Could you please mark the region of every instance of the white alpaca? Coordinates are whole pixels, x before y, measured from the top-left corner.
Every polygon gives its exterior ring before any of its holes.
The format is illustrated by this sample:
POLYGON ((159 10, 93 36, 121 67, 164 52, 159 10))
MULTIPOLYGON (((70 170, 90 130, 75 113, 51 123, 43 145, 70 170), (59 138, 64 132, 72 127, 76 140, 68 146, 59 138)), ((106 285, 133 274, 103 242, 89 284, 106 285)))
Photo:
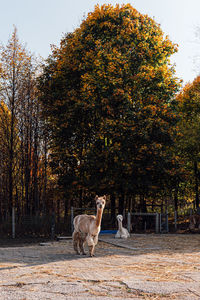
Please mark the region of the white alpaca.
POLYGON ((72 238, 73 238, 73 243, 74 249, 78 255, 81 251, 84 256, 85 254, 84 249, 84 245, 87 241, 87 244, 89 248, 89 253, 91 257, 94 256, 94 249, 97 244, 98 240, 98 236, 100 231, 102 216, 106 201, 106 196, 100 197, 97 196, 95 197, 97 209, 97 214, 96 216, 83 214, 85 215, 79 215, 74 218, 74 230, 72 238))
POLYGON ((130 235, 127 229, 122 226, 123 215, 122 217, 122 215, 118 215, 117 217, 118 225, 118 230, 115 236, 115 238, 125 238, 125 239, 129 237, 130 237, 130 235))

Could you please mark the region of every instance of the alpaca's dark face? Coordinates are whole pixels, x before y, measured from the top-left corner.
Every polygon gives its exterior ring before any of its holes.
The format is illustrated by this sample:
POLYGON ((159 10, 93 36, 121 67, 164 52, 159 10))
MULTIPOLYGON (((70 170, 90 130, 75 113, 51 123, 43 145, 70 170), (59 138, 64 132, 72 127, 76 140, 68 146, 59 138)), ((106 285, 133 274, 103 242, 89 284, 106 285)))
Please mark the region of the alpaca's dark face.
POLYGON ((96 200, 97 209, 104 209, 106 202, 106 196, 100 197, 96 196, 95 200, 96 200))

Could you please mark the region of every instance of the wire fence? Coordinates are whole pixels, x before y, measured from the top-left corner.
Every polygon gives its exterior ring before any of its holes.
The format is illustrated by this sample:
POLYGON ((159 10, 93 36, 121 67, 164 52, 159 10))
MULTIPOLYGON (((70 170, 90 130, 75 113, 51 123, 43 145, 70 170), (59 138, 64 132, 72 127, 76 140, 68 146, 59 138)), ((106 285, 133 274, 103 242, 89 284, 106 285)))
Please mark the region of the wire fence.
MULTIPOLYGON (((58 235, 71 235, 73 231, 73 220, 76 215, 81 214, 96 214, 96 208, 78 208, 72 207, 67 216, 57 218, 54 214, 38 215, 34 216, 26 215, 19 218, 14 208, 12 210, 12 215, 5 218, 0 221, 0 233, 1 237, 48 237, 53 239, 58 235)), ((172 211, 168 214, 167 210, 165 213, 146 213, 123 211, 123 226, 127 228, 130 233, 161 233, 176 232, 184 230, 189 230, 189 219, 194 212, 191 208, 187 210, 172 211)), ((116 217, 118 213, 118 207, 115 211, 105 208, 102 219, 101 228, 102 231, 111 230, 117 230, 118 228, 116 217)))
POLYGON ((11 216, 7 216, 5 219, 0 222, 0 233, 1 237, 10 237, 14 238, 16 237, 20 238, 25 237, 46 237, 54 239, 58 235, 62 234, 67 235, 71 234, 70 221, 70 214, 62 218, 57 219, 54 214, 36 215, 26 215, 18 217, 18 216, 13 207, 11 216))

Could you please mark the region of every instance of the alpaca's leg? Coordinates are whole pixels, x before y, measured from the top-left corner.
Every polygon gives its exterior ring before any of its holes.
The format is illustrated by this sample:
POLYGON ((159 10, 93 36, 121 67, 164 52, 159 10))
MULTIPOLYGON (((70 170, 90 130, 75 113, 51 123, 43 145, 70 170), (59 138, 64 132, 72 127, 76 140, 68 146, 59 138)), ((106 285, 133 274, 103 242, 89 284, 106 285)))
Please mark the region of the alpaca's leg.
POLYGON ((97 245, 98 241, 98 235, 95 235, 93 239, 95 247, 97 245))
POLYGON ((80 235, 79 244, 80 251, 83 255, 87 255, 86 254, 84 250, 85 235, 80 234, 82 235, 80 235))
POLYGON ((89 247, 89 251, 90 257, 93 257, 94 255, 94 250, 95 246, 93 245, 91 246, 87 246, 89 247))
POLYGON ((89 247, 90 251, 90 256, 95 256, 94 252, 95 248, 96 244, 97 246, 98 240, 98 235, 97 235, 93 237, 93 247, 92 245, 90 249, 89 247))
POLYGON ((80 254, 78 247, 78 243, 80 245, 79 239, 80 241, 80 236, 79 232, 73 232, 72 238, 73 240, 73 245, 74 249, 77 254, 80 254))
POLYGON ((85 250, 84 252, 83 240, 81 239, 79 240, 79 244, 80 252, 84 255, 86 255, 85 250))
POLYGON ((88 245, 89 251, 89 253, 91 257, 94 256, 94 248, 95 246, 94 241, 92 237, 93 236, 87 235, 86 240, 88 245))

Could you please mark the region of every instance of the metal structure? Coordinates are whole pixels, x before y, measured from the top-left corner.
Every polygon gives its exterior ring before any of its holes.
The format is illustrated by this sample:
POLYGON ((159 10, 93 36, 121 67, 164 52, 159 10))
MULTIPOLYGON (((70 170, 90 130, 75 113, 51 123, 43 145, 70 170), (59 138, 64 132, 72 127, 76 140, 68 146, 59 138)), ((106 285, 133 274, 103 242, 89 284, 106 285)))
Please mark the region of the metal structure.
POLYGON ((153 218, 155 223, 155 233, 159 233, 160 232, 160 228, 159 223, 160 223, 159 219, 160 221, 159 215, 161 214, 157 213, 132 213, 128 212, 127 227, 128 231, 131 232, 131 227, 132 223, 133 223, 131 219, 132 219, 132 217, 136 216, 140 217, 144 220, 143 224, 144 222, 144 228, 143 228, 146 233, 147 227, 147 223, 145 219, 147 217, 153 218))

